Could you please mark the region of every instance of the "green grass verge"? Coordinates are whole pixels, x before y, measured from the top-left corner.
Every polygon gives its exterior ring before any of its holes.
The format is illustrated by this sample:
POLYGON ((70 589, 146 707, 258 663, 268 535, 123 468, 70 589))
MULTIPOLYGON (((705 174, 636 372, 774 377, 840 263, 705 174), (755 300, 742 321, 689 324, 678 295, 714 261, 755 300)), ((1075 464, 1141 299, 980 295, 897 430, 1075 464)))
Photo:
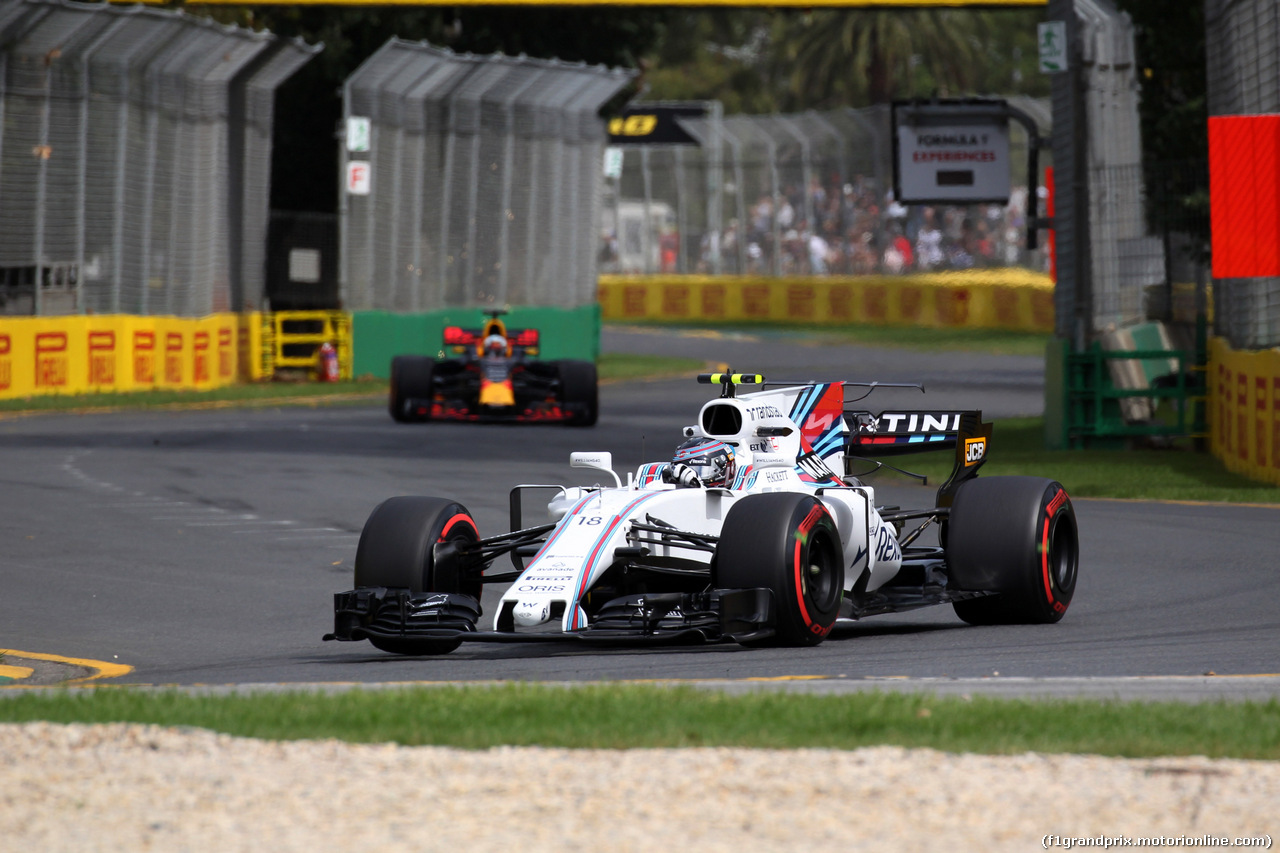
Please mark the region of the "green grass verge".
POLYGON ((734 695, 692 688, 627 685, 562 686, 515 685, 354 690, 333 694, 293 692, 214 696, 104 688, 47 693, 25 691, 0 699, 0 722, 126 722, 199 727, 240 736, 268 739, 338 739, 354 742, 390 742, 481 749, 501 744, 575 748, 662 748, 720 746, 785 749, 806 748, 850 749, 884 744, 962 752, 1013 754, 1029 751, 1135 757, 1185 755, 1274 760, 1280 757, 1280 702, 1198 704, 956 698, 886 692, 803 696, 771 691, 734 695))
MULTIPOLYGON (((1043 449, 1043 419, 1039 418, 996 420, 988 461, 983 467, 980 475, 1028 475, 1050 477, 1062 483, 1073 497, 1280 504, 1280 488, 1229 472, 1216 457, 1186 449, 1133 450, 1076 450, 1050 451, 1043 449)), ((930 484, 941 484, 951 471, 955 451, 936 452, 885 458, 884 462, 928 477, 930 484)), ((902 480, 895 472, 884 469, 866 479, 871 483, 902 480)))
POLYGON ((705 362, 697 359, 664 356, 612 353, 606 353, 601 355, 597 362, 598 374, 601 381, 618 381, 677 376, 686 376, 691 378, 706 368, 705 362))

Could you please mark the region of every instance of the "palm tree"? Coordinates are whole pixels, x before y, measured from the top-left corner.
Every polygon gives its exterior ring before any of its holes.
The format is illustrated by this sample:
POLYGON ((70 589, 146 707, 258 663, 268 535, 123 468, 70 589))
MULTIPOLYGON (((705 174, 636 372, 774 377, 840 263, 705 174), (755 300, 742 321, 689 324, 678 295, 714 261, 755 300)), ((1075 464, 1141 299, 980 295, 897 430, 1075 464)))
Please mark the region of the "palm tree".
POLYGON ((975 79, 975 72, 983 61, 982 47, 986 24, 982 13, 948 10, 873 11, 863 10, 824 10, 794 19, 782 27, 779 56, 787 62, 788 109, 881 104, 896 98, 967 92, 975 79))

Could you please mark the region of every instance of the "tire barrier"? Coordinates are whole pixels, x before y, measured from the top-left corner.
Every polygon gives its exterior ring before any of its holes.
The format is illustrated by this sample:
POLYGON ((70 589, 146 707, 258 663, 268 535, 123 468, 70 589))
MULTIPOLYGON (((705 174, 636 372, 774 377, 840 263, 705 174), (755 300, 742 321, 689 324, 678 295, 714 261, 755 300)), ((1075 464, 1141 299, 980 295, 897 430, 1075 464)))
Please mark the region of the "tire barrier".
POLYGON ((25 398, 32 396, 169 389, 205 390, 247 379, 255 379, 251 347, 258 315, 219 314, 197 319, 162 316, 92 315, 0 319, 0 399, 25 398))
POLYGON ((1210 451, 1230 470, 1256 480, 1280 485, 1280 349, 1256 351, 1235 351, 1223 338, 1211 338, 1209 342, 1209 403, 1210 451))
POLYGON ((749 276, 600 276, 599 297, 603 320, 836 325, 858 324, 995 329, 1053 332, 1054 325, 1053 283, 1047 275, 1022 269, 1006 268, 899 276, 773 278, 749 276))

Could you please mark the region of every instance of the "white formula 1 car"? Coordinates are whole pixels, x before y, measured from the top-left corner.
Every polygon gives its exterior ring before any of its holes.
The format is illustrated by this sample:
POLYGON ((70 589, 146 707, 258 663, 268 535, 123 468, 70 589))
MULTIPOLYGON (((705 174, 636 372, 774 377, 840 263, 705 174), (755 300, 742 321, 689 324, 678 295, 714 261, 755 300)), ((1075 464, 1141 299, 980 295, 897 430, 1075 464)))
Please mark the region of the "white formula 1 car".
POLYGON ((872 389, 881 383, 795 383, 777 387, 759 375, 727 374, 699 375, 699 381, 721 386, 721 395, 705 404, 672 461, 644 464, 622 484, 607 453, 573 453, 570 465, 602 472, 614 485, 583 487, 524 485, 511 490, 512 532, 483 539, 467 509, 451 499, 399 496, 380 503, 365 524, 355 557, 355 588, 335 595, 335 630, 324 639, 368 641, 383 651, 410 655, 447 653, 466 641, 501 641, 574 638, 601 641, 734 641, 746 644, 815 645, 841 621, 950 602, 961 619, 973 624, 1058 622, 1068 608, 1076 583, 1079 550, 1076 519, 1069 496, 1057 481, 1032 477, 975 477, 990 450, 992 430, 977 411, 845 411, 845 387, 872 389), (873 488, 848 472, 870 456, 955 446, 955 468, 930 507, 910 511, 877 505, 873 488), (522 496, 547 489, 549 523, 522 527, 522 496), (481 614, 481 588, 489 582, 508 585, 491 617, 481 614), (938 546, 914 544, 926 527, 938 524, 938 546), (493 560, 509 553, 514 569, 494 570, 493 560), (763 390, 738 394, 744 384, 763 390))

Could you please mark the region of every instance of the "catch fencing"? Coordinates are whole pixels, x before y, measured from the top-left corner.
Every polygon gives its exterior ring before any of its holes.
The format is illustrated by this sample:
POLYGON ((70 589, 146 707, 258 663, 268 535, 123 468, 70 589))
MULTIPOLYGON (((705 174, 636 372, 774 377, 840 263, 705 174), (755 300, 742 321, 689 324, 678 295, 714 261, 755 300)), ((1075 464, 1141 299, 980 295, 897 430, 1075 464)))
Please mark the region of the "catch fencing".
MULTIPOLYGON (((1210 116, 1238 116, 1280 113, 1280 7, 1272 0, 1207 0, 1205 7, 1208 102, 1210 116)), ((1280 278, 1272 275, 1242 278, 1214 278, 1215 333, 1225 337, 1235 349, 1259 349, 1280 346, 1280 278)), ((1237 169, 1252 170, 1255 156, 1265 157, 1275 144, 1274 140, 1268 145, 1240 147, 1237 169)), ((1261 211, 1268 205, 1274 206, 1274 200, 1259 198, 1257 204, 1259 223, 1273 220, 1261 211)), ((1271 238, 1259 232, 1258 239, 1270 242, 1271 238)), ((1230 203, 1249 203, 1238 197, 1230 203)))
POLYGON ((258 308, 263 300, 274 90, 321 48, 170 11, 53 0, 12 0, 0 6, 0 314, 130 313, 196 316, 258 308))
MULTIPOLYGON (((620 175, 608 183, 600 224, 601 272, 625 274, 695 273, 783 276, 885 274, 1013 266, 1047 270, 1045 249, 1026 250, 1026 226, 1036 207, 1028 200, 1026 130, 1013 122, 1010 138, 1015 190, 1007 205, 930 206, 897 204, 892 197, 892 132, 889 106, 792 114, 723 116, 714 102, 701 118, 680 118, 679 123, 698 145, 640 143, 618 146, 622 159, 620 175)), ((1042 136, 1050 131, 1048 101, 1013 97, 1007 101, 1033 118, 1042 136)))
POLYGON ((510 304, 571 307, 593 304, 596 298, 596 246, 590 233, 600 205, 605 128, 598 111, 632 78, 634 72, 520 57, 456 55, 449 51, 393 38, 361 65, 345 83, 344 108, 347 131, 340 151, 346 183, 340 202, 340 288, 345 309, 426 312, 448 307, 510 304))

